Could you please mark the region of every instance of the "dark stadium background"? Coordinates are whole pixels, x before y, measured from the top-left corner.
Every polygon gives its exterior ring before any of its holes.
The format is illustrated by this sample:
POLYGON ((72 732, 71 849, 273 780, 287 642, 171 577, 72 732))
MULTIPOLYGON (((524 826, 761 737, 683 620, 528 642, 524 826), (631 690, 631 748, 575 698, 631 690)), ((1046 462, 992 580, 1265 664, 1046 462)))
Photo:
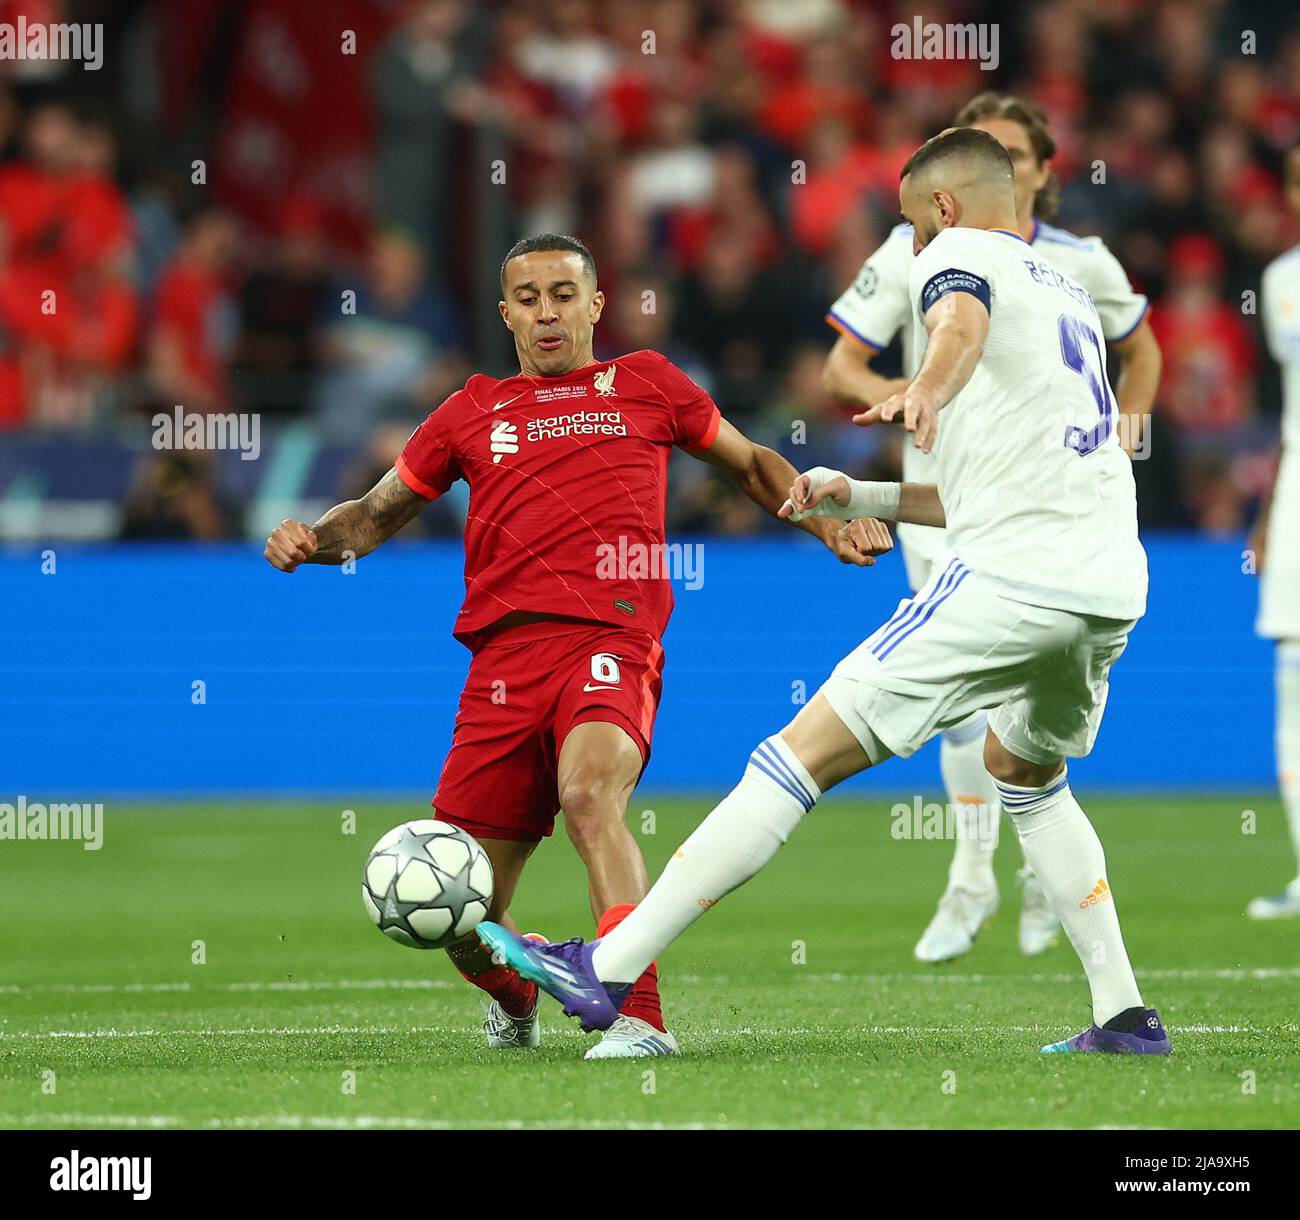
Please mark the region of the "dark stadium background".
MULTIPOLYGON (((833 336, 822 315, 895 221, 897 167, 973 93, 995 86, 1042 102, 1060 148, 1061 225, 1104 237, 1152 304, 1165 364, 1148 457, 1137 464, 1142 522, 1153 565, 1152 610, 1124 659, 1088 783, 1116 787, 1271 788, 1271 657, 1251 631, 1256 593, 1242 550, 1275 454, 1280 388, 1248 303, 1266 263, 1300 238, 1281 201, 1280 158, 1300 135, 1300 24, 1291 5, 1200 1, 899 4, 830 0, 561 0, 548 4, 313 0, 57 3, 0 3, 0 18, 104 22, 105 65, 0 63, 0 588, 4 588, 0 766, 8 791, 86 793, 430 792, 437 776, 467 655, 448 635, 460 594, 459 495, 448 495, 354 576, 316 568, 285 578, 260 560, 261 539, 284 515, 306 518, 367 488, 390 464, 415 422, 473 370, 508 373, 513 355, 496 313, 496 265, 517 236, 550 229, 577 233, 593 247, 609 302, 597 354, 657 347, 708 387, 730 419, 802 468, 823 461, 861 475, 897 469, 897 434, 856 429, 818 381, 833 336), (179 404, 196 411, 257 413, 261 455, 161 453, 150 446, 152 415, 179 404), (889 26, 914 18, 998 23, 1000 66, 891 60, 889 26), (283 740, 326 746, 286 764, 283 740), (47 287, 64 303, 52 318, 32 305, 47 287), (357 315, 340 313, 345 290, 357 292, 357 315)), ((850 571, 758 515, 702 467, 677 457, 668 514, 675 539, 704 541, 705 586, 679 594, 650 786, 714 792, 730 782, 746 753, 906 591, 897 555, 872 572, 850 571)), ((937 780, 933 760, 871 781, 890 790, 937 780)))

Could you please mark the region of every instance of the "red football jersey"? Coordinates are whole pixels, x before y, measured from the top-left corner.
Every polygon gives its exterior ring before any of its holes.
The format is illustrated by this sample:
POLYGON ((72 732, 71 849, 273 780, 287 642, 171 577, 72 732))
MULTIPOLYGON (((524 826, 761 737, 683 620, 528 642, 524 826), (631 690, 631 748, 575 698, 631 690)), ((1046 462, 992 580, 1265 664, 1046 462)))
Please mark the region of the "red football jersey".
POLYGON ((412 491, 433 500, 463 477, 471 490, 464 538, 466 595, 453 634, 472 648, 477 634, 505 615, 517 610, 637 627, 660 637, 670 617, 674 600, 664 563, 666 476, 672 446, 703 450, 715 441, 722 417, 710 396, 661 354, 646 349, 551 379, 519 374, 501 381, 477 374, 433 411, 410 438, 395 467, 412 491))

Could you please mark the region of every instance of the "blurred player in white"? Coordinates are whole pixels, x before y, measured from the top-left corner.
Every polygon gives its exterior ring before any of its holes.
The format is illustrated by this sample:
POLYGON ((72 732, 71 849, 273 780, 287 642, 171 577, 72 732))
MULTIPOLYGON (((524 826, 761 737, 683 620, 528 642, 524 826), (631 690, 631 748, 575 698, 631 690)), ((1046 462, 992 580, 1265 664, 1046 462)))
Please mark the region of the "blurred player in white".
MULTIPOLYGON (((1262 276, 1261 313, 1269 352, 1282 367, 1283 403, 1281 450, 1275 483, 1252 541, 1261 580, 1261 598, 1257 629, 1261 635, 1275 640, 1277 720, 1276 747, 1280 787, 1296 857, 1297 877, 1277 896, 1255 898, 1249 905, 1247 914, 1256 919, 1300 917, 1300 245, 1272 261, 1262 276)), ((1300 146, 1295 146, 1287 156, 1285 174, 1286 199, 1294 213, 1300 217, 1300 146)))
MULTIPOLYGON (((1147 320, 1148 299, 1134 292, 1122 267, 1099 238, 1081 238, 1045 223, 1056 213, 1057 189, 1050 162, 1056 150, 1041 109, 1032 102, 988 91, 972 99, 956 116, 955 125, 987 131, 1007 149, 1015 171, 1016 231, 1043 258, 1089 290, 1097 306, 1103 333, 1119 357, 1118 404, 1123 418, 1118 437, 1131 454, 1140 441, 1141 420, 1151 409, 1160 373, 1161 353, 1147 320)), ((917 322, 908 299, 908 276, 914 259, 911 226, 901 223, 866 261, 854 282, 831 307, 826 321, 840 333, 824 368, 824 384, 836 396, 872 407, 902 389, 916 372, 915 337, 917 322), (904 378, 889 379, 872 370, 869 363, 902 331, 904 378)), ((940 749, 941 772, 950 803, 958 813, 958 836, 945 890, 933 918, 914 949, 917 959, 935 963, 963 955, 998 906, 999 895, 992 864, 998 840, 999 809, 992 781, 983 765, 985 715, 981 712, 943 734, 940 749)), ((1027 956, 1042 953, 1054 942, 1060 926, 1031 868, 1023 870, 1019 946, 1027 956)), ((946 543, 942 531, 901 523, 897 529, 911 589, 917 592, 929 580, 946 543)), ((906 445, 903 463, 904 482, 934 483, 937 456, 906 445)))
MULTIPOLYGON (((782 513, 798 520, 808 513, 944 527, 946 551, 925 586, 843 661, 792 722, 757 746, 739 783, 676 852, 647 896, 619 927, 595 942, 534 945, 495 924, 481 923, 478 934, 505 962, 544 988, 591 1029, 612 1023, 626 988, 686 927, 765 866, 826 789, 893 756, 905 757, 979 711, 990 711, 983 756, 1022 847, 1083 965, 1091 991, 1092 1024, 1043 1051, 1167 1054, 1171 1046, 1157 1013, 1144 1005, 1123 942, 1101 842, 1070 789, 1066 759, 1089 754, 1105 707, 1109 673, 1146 605, 1147 561, 1138 537, 1133 469, 1115 434, 1117 408, 1106 376, 1101 318, 1089 292, 1041 258, 1017 232, 1012 161, 987 132, 953 128, 922 145, 903 171, 899 203, 915 234, 908 298, 917 317, 917 374, 905 389, 871 410, 884 423, 899 415, 924 452, 937 448, 936 484, 861 483, 824 468, 798 476, 782 513)), ((789 613, 816 623, 836 621, 841 607, 811 603, 792 588, 789 613)))

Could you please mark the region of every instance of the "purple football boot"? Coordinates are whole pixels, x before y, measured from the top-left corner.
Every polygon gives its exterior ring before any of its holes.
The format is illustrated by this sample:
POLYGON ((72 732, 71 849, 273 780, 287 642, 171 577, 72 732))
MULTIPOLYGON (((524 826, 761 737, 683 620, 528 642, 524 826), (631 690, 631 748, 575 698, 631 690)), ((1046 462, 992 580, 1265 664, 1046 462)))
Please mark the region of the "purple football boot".
POLYGON ((1155 1009, 1131 1008, 1118 1015, 1101 1028, 1095 1024, 1069 1039, 1042 1047, 1043 1054, 1068 1053, 1153 1054, 1171 1054, 1171 1043, 1155 1009))
POLYGON ((605 1030, 614 1022, 631 986, 606 984, 597 978, 592 963, 592 954, 599 941, 585 942, 579 937, 560 943, 529 941, 490 921, 482 921, 476 928, 480 941, 492 951, 494 959, 512 968, 524 979, 533 982, 562 1004, 566 1015, 578 1017, 585 1031, 605 1030))

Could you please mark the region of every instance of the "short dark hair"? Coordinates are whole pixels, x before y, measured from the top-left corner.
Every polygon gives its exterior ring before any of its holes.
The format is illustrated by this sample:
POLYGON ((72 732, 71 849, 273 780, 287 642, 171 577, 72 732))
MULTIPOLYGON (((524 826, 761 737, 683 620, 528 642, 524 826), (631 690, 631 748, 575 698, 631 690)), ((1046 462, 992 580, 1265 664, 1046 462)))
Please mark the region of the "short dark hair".
POLYGON ((595 285, 596 281, 596 268, 594 258, 590 250, 581 240, 568 235, 553 233, 545 233, 532 237, 521 239, 512 246, 503 259, 500 270, 500 287, 504 296, 506 284, 506 267, 512 259, 529 253, 548 251, 561 251, 578 254, 582 259, 584 270, 595 285))
MULTIPOLYGON (((990 90, 977 95, 964 105, 954 119, 954 126, 965 127, 989 118, 999 118, 1016 122, 1025 130, 1036 158, 1040 165, 1050 160, 1057 151, 1055 142, 1048 130, 1045 112, 1038 104, 1029 100, 990 90)), ((1050 170, 1046 183, 1035 195, 1033 212, 1042 220, 1051 220, 1059 209, 1060 197, 1059 185, 1055 172, 1050 170)))
POLYGON ((953 128, 931 138, 913 153, 900 173, 900 181, 910 174, 922 171, 950 156, 968 157, 979 162, 986 168, 1005 173, 1009 183, 1014 180, 1014 169, 1008 152, 994 137, 987 133, 973 128, 953 128))

